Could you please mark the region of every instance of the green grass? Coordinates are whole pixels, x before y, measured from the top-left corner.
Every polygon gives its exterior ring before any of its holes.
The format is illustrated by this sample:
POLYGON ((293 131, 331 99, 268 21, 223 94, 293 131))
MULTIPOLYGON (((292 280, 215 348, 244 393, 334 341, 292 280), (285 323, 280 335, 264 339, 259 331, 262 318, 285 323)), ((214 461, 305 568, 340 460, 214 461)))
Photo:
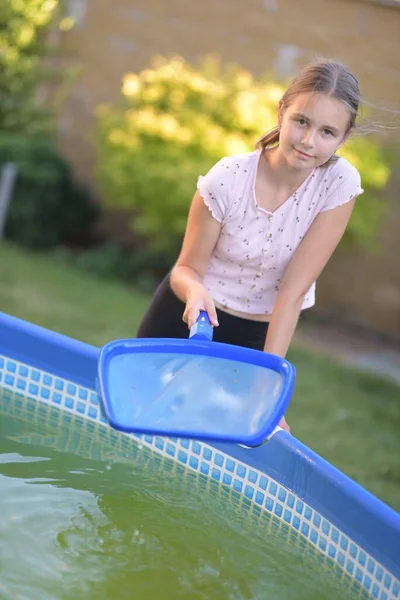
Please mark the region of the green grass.
POLYGON ((0 310, 7 313, 97 346, 119 337, 134 337, 138 324, 148 302, 148 297, 142 294, 135 293, 120 284, 91 277, 63 261, 52 259, 45 255, 27 253, 16 247, 3 243, 1 250, 0 273, 0 310))
MULTIPOLYGON (((294 346, 287 357, 297 366, 297 379, 295 392, 287 416, 294 435, 308 446, 394 508, 400 512, 400 388, 387 380, 337 364, 325 356, 319 356, 301 347, 294 346)), ((0 310, 97 346, 120 337, 134 337, 137 326, 150 298, 117 283, 94 278, 61 261, 45 256, 30 254, 3 242, 0 266, 0 310)))

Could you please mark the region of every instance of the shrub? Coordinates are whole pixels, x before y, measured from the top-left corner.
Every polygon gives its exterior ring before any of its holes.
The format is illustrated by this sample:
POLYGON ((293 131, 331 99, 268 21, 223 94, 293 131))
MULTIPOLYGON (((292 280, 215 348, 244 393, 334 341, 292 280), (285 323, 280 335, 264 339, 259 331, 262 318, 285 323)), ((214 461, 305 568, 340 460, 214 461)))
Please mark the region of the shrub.
POLYGON ((85 236, 98 215, 99 210, 91 201, 84 189, 73 180, 69 166, 53 147, 51 141, 46 139, 29 139, 19 136, 8 136, 0 137, 0 166, 7 162, 15 163, 17 167, 17 177, 12 199, 9 208, 5 229, 5 236, 33 249, 47 249, 72 240, 80 240, 85 236))
POLYGON ((61 0, 19 0, 0 2, 0 62, 1 82, 0 105, 0 132, 35 134, 49 131, 52 125, 52 107, 38 102, 38 94, 43 84, 50 81, 60 83, 61 71, 50 68, 50 63, 45 61, 47 57, 55 55, 56 50, 51 46, 49 36, 50 28, 59 26, 61 0))
MULTIPOLYGON (((154 59, 151 67, 140 72, 127 74, 123 81, 122 92, 123 100, 120 106, 103 105, 98 108, 97 146, 98 154, 98 175, 107 203, 112 206, 132 209, 132 229, 141 235, 145 235, 154 248, 172 255, 178 250, 184 232, 189 205, 195 190, 198 175, 205 174, 212 165, 224 155, 247 152, 253 149, 255 140, 266 130, 275 125, 277 104, 284 91, 270 76, 257 80, 249 73, 238 67, 229 67, 223 70, 216 59, 207 56, 199 66, 193 66, 178 57, 168 59, 161 57, 154 59)), ((367 243, 376 230, 377 216, 382 205, 377 192, 384 187, 390 173, 379 146, 368 138, 354 138, 341 153, 350 159, 361 172, 365 194, 354 214, 345 236, 346 240, 367 243)))

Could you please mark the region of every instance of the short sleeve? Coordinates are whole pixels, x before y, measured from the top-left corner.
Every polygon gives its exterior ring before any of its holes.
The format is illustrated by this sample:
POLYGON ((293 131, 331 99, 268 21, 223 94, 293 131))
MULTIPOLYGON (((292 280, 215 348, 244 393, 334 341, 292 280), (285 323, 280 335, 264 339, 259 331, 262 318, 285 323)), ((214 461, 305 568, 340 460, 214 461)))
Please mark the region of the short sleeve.
POLYGON ((345 160, 342 157, 335 165, 329 178, 325 181, 326 199, 321 209, 321 212, 334 209, 358 197, 364 191, 361 186, 361 178, 358 170, 345 160))
POLYGON ((229 195, 229 177, 230 169, 228 165, 227 159, 222 159, 215 164, 205 176, 198 176, 197 187, 206 205, 215 219, 220 223, 222 223, 226 214, 229 195))

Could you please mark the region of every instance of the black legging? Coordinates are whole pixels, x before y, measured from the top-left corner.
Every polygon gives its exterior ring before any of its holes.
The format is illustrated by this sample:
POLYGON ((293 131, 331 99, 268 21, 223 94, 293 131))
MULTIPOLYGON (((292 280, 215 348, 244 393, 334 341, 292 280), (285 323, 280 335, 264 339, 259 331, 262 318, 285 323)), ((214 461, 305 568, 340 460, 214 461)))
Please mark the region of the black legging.
MULTIPOLYGON (((177 298, 170 286, 170 275, 168 274, 157 288, 137 332, 137 338, 188 338, 189 334, 188 326, 182 319, 185 308, 185 304, 177 298)), ((215 341, 256 349, 263 350, 268 327, 268 322, 255 321, 231 315, 217 308, 219 326, 214 328, 213 339, 215 341)))

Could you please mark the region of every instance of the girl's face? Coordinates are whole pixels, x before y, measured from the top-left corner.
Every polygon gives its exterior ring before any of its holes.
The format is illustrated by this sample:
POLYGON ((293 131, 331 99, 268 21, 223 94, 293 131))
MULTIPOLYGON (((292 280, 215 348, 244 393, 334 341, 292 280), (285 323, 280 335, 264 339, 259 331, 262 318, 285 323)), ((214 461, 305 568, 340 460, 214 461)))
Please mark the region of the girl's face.
POLYGON ((345 141, 347 137, 349 124, 349 111, 340 100, 324 94, 311 92, 297 95, 289 106, 279 108, 280 137, 279 142, 279 151, 284 157, 290 166, 297 169, 312 169, 325 163, 345 141))

